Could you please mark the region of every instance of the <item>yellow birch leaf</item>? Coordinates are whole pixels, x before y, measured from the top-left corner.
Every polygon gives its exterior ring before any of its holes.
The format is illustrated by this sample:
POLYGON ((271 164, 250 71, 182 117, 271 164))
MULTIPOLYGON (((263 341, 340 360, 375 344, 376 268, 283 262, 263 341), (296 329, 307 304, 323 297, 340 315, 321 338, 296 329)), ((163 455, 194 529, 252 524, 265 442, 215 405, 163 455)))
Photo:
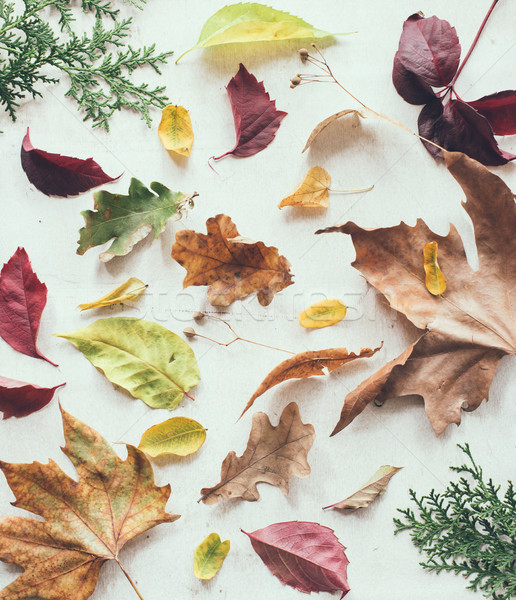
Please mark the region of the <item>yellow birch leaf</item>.
POLYGON ((436 241, 425 244, 423 251, 424 258, 425 280, 426 287, 430 293, 437 296, 443 294, 446 289, 446 279, 439 267, 437 259, 438 245, 436 241))
POLYGON ((298 206, 310 208, 317 207, 327 208, 329 205, 329 190, 331 183, 331 178, 328 172, 321 167, 312 167, 308 172, 303 181, 294 192, 282 200, 278 206, 280 209, 285 206, 298 206))
POLYGON ((155 457, 165 454, 174 454, 180 456, 186 456, 194 453, 203 445, 206 438, 206 430, 201 424, 192 419, 184 417, 174 417, 150 428, 144 433, 139 444, 138 448, 150 456, 155 457))
POLYGON ((80 304, 77 308, 82 311, 100 308, 121 303, 138 298, 143 293, 147 286, 139 279, 132 277, 116 288, 100 298, 89 303, 80 304))
POLYGON ((222 542, 220 536, 216 533, 210 533, 196 549, 194 555, 194 574, 198 579, 205 580, 212 579, 218 573, 230 549, 230 540, 222 542))
POLYGON ((300 313, 299 318, 300 325, 305 328, 322 328, 333 325, 343 320, 347 312, 347 308, 340 300, 334 299, 327 299, 313 304, 300 313))
POLYGON ((189 157, 194 137, 190 116, 187 110, 182 106, 168 105, 163 109, 161 121, 158 128, 158 134, 166 150, 171 151, 183 156, 189 157))

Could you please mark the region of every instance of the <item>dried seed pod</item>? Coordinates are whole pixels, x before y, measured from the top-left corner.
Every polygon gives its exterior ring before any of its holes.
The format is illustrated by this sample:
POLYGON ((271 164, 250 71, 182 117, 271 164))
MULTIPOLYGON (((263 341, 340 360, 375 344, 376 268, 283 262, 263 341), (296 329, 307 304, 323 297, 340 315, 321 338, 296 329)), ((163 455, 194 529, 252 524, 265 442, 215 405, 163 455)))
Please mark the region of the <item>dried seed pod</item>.
POLYGON ((196 311, 193 315, 193 319, 197 322, 198 322, 204 319, 205 315, 205 314, 199 311, 196 311))
POLYGON ((183 334, 188 337, 194 337, 196 336, 196 332, 195 331, 192 327, 188 327, 183 330, 183 334))

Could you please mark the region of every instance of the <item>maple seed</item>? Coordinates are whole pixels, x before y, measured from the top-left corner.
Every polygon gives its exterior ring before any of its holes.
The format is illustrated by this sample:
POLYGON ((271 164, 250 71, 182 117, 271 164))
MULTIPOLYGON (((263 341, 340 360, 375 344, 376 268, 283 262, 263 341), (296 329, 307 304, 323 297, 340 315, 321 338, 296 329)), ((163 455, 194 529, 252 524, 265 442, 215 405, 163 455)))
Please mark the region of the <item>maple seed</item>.
POLYGON ((194 337, 196 336, 196 332, 195 331, 192 327, 188 327, 183 330, 184 335, 188 337, 194 337))

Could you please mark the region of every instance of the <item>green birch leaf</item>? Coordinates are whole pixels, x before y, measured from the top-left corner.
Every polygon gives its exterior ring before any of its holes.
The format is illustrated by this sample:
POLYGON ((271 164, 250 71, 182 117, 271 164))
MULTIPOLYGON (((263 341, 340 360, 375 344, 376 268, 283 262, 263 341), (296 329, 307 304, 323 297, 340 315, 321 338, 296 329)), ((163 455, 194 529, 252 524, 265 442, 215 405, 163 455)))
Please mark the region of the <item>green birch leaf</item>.
POLYGON ((206 438, 206 430, 201 424, 192 419, 184 417, 174 417, 164 422, 149 428, 143 435, 139 444, 138 448, 150 456, 155 457, 165 454, 172 454, 182 456, 186 456, 194 453, 203 445, 206 438))
POLYGON ((196 45, 185 52, 177 59, 176 63, 186 54, 195 49, 231 43, 274 41, 293 39, 318 39, 336 35, 316 28, 303 20, 286 12, 277 10, 262 4, 254 3, 239 3, 224 7, 211 16, 204 25, 196 45))
POLYGON ((80 213, 85 218, 85 226, 80 229, 77 254, 83 255, 90 248, 104 244, 113 239, 112 243, 108 250, 100 254, 100 261, 107 262, 114 257, 128 254, 137 243, 152 232, 155 239, 161 234, 168 219, 178 220, 182 215, 181 209, 191 198, 180 192, 173 192, 161 183, 155 182, 150 184, 151 191, 137 179, 132 178, 127 195, 116 194, 103 190, 94 193, 94 211, 87 210, 80 213))
POLYGON ((144 320, 126 317, 116 317, 97 320, 87 327, 72 332, 54 335, 66 339, 82 352, 87 359, 113 383, 129 392, 134 397, 140 399, 153 408, 175 409, 181 401, 183 396, 200 381, 198 365, 193 351, 183 339, 159 324, 144 320))
POLYGON ((230 549, 230 540, 222 542, 220 536, 216 533, 211 533, 205 539, 196 549, 194 555, 194 574, 198 579, 205 580, 212 579, 220 569, 230 549))

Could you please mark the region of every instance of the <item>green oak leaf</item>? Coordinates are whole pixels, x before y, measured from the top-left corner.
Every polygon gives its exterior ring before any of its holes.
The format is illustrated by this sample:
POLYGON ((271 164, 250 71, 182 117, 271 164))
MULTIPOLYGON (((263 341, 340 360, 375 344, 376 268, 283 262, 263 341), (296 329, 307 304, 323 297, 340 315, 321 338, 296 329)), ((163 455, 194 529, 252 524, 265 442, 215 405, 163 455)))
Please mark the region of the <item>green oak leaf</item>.
POLYGON ((230 540, 222 542, 220 536, 216 533, 210 533, 196 549, 194 555, 194 574, 198 579, 205 580, 212 579, 220 569, 230 549, 230 540))
POLYGON ((134 397, 140 399, 153 408, 175 409, 188 391, 199 383, 200 375, 194 352, 184 340, 161 325, 149 321, 126 317, 116 317, 97 320, 85 328, 68 333, 54 335, 66 339, 82 352, 87 359, 113 383, 129 392, 134 397))
POLYGON ((151 191, 137 179, 132 178, 127 195, 116 194, 103 190, 94 193, 94 211, 87 210, 80 213, 85 218, 85 227, 80 229, 77 254, 83 255, 90 248, 104 244, 115 238, 107 251, 100 254, 100 261, 107 262, 114 257, 128 254, 137 242, 143 239, 153 230, 154 240, 161 234, 168 219, 178 220, 182 216, 181 208, 192 199, 181 192, 173 192, 161 183, 155 182, 150 184, 151 191))

